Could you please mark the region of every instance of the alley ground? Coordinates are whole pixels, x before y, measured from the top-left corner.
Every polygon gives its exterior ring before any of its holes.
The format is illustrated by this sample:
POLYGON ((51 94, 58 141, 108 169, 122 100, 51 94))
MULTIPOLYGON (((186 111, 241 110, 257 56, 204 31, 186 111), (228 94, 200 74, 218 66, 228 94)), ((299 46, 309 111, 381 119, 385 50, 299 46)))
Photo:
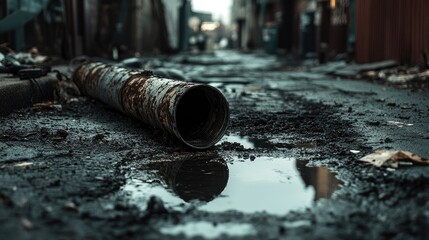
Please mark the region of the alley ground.
POLYGON ((0 119, 0 215, 0 239, 149 239, 170 238, 275 239, 279 238, 300 239, 428 239, 429 232, 429 166, 413 166, 397 169, 377 168, 358 161, 361 157, 380 149, 406 150, 429 158, 429 96, 427 92, 417 92, 362 80, 337 79, 314 70, 308 70, 272 56, 220 52, 199 56, 179 56, 150 60, 153 66, 180 70, 189 81, 209 83, 222 91, 230 102, 231 120, 226 136, 210 150, 194 151, 178 143, 168 135, 121 114, 100 102, 84 97, 72 102, 49 108, 27 108, 0 119))

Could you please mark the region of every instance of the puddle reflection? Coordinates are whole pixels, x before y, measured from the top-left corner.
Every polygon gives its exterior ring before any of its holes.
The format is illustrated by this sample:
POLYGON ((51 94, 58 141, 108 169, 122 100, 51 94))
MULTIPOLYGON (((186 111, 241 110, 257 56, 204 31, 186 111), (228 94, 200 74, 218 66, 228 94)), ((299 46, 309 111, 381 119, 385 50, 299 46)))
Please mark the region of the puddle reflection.
POLYGON ((327 167, 306 167, 307 161, 296 161, 296 166, 304 183, 306 187, 310 187, 315 189, 314 202, 322 198, 328 198, 338 189, 341 182, 337 179, 333 173, 329 171, 327 167))
POLYGON ((297 210, 312 206, 317 199, 330 197, 338 186, 338 182, 333 174, 329 172, 326 168, 318 167, 305 167, 306 161, 298 161, 294 158, 278 158, 262 157, 257 158, 253 161, 241 161, 237 159, 228 165, 230 174, 228 185, 219 197, 208 203, 200 207, 200 209, 212 212, 220 212, 230 210, 235 210, 246 213, 265 212, 272 214, 284 214, 292 210, 297 210))
POLYGON ((208 156, 201 154, 192 158, 186 157, 180 160, 165 162, 159 162, 144 166, 141 172, 142 176, 146 176, 155 169, 156 174, 163 184, 159 185, 159 181, 146 182, 140 181, 136 187, 136 179, 131 179, 123 189, 130 200, 145 209, 147 201, 151 195, 156 195, 162 199, 168 207, 182 207, 188 205, 193 200, 200 200, 192 203, 201 210, 212 212, 221 212, 231 210, 247 213, 264 212, 272 214, 284 214, 292 210, 297 210, 312 206, 319 198, 329 198, 335 190, 339 188, 339 183, 334 174, 324 167, 306 167, 306 161, 298 161, 294 158, 283 158, 261 157, 251 161, 235 158, 228 163, 218 155, 214 154, 208 156))
POLYGON ((160 175, 172 191, 182 199, 187 202, 194 200, 198 200, 207 202, 212 200, 222 192, 227 184, 229 173, 226 161, 217 154, 213 154, 209 155, 202 155, 192 158, 186 158, 182 160, 171 162, 166 162, 154 165, 159 171, 160 175))
POLYGON ((217 145, 220 145, 225 142, 238 143, 242 145, 246 149, 262 149, 260 148, 267 149, 296 149, 294 148, 300 149, 305 148, 309 149, 313 148, 317 148, 317 145, 312 143, 303 142, 289 143, 280 141, 264 139, 257 138, 253 138, 248 136, 242 136, 234 134, 230 134, 232 135, 224 136, 222 139, 217 145))

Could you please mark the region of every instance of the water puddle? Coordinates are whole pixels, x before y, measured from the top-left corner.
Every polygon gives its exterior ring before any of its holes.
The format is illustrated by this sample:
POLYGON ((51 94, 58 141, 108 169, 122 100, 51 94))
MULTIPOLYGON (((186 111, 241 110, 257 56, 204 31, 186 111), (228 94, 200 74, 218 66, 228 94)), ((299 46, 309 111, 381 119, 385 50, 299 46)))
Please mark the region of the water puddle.
POLYGON ((247 136, 242 136, 234 134, 230 134, 223 137, 216 145, 220 145, 226 142, 234 143, 238 143, 242 145, 246 149, 283 149, 306 148, 316 148, 317 146, 316 144, 304 142, 290 143, 285 142, 274 139, 270 140, 266 139, 254 138, 247 136))
POLYGON ((306 167, 306 162, 292 158, 258 157, 252 161, 235 158, 227 162, 221 157, 216 154, 208 155, 200 155, 189 158, 185 157, 181 160, 169 161, 160 161, 145 166, 132 175, 121 191, 127 195, 129 200, 144 210, 147 202, 151 195, 155 195, 161 198, 168 207, 181 209, 192 204, 201 210, 212 212, 221 212, 231 210, 247 213, 265 212, 277 215, 284 214, 292 210, 298 210, 313 206, 318 199, 330 197, 335 190, 339 188, 339 183, 334 174, 324 167, 306 167))
POLYGON ((167 235, 177 235, 182 234, 186 236, 187 238, 202 237, 206 239, 218 239, 223 236, 232 237, 243 237, 257 234, 252 225, 248 224, 227 223, 223 223, 215 224, 208 222, 191 222, 187 224, 170 227, 164 227, 160 229, 160 232, 167 235))
POLYGON ((225 142, 237 143, 241 144, 244 148, 248 149, 263 148, 272 149, 276 147, 266 139, 261 139, 253 138, 246 136, 241 136, 233 134, 230 135, 226 136, 225 135, 217 145, 220 145, 225 142))

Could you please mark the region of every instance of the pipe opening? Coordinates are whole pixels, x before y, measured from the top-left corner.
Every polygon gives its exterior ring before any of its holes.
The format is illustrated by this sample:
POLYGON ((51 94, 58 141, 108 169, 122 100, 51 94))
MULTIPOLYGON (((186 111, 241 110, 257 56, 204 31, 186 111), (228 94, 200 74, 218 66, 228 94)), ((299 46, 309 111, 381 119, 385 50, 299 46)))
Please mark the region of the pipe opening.
POLYGON ((213 87, 206 85, 201 85, 190 89, 184 94, 179 101, 176 113, 176 121, 178 132, 183 141, 190 146, 201 149, 210 147, 220 140, 225 133, 229 118, 229 112, 228 103, 220 91, 213 87))

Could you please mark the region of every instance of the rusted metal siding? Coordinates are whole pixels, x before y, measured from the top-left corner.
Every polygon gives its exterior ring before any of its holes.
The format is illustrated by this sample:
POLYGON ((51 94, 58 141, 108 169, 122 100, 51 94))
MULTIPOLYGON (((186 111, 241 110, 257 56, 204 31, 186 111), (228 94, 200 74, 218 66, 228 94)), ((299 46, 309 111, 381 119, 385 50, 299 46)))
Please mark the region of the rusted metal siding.
POLYGON ((356 4, 356 62, 361 63, 379 61, 389 59, 393 59, 402 64, 418 64, 422 63, 422 57, 421 52, 423 51, 429 54, 429 0, 358 0, 356 4))

